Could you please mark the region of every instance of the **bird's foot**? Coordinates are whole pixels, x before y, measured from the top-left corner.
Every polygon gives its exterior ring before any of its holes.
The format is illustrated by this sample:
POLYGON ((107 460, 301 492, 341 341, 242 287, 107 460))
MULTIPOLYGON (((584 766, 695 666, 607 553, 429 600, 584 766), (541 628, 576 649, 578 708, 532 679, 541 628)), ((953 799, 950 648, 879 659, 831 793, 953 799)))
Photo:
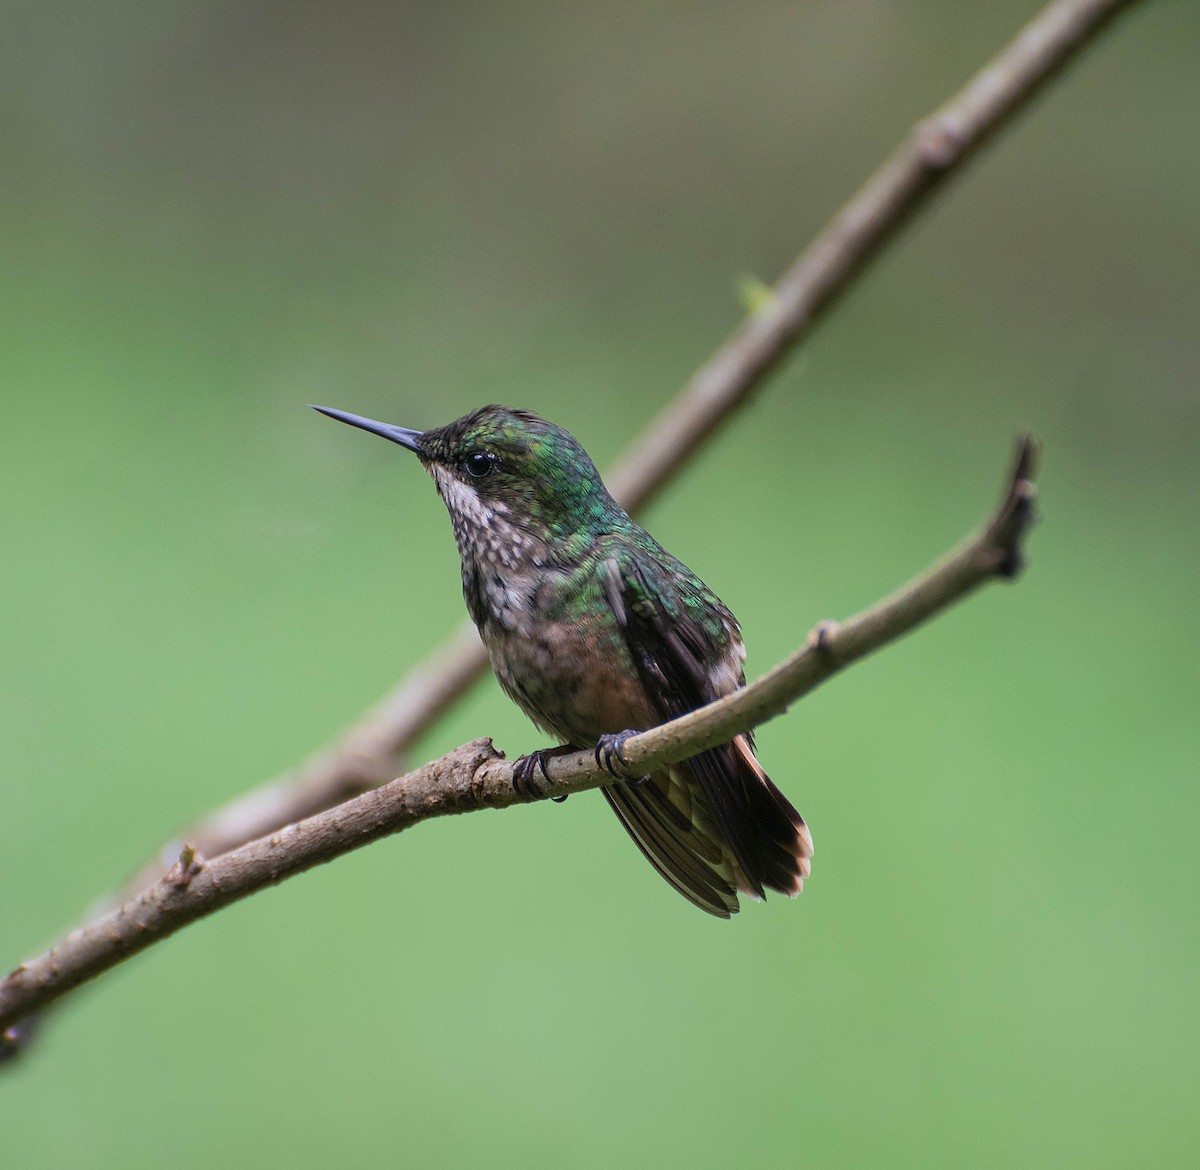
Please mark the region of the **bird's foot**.
MULTIPOLYGON (((550 784, 550 778, 546 769, 546 758, 571 752, 576 750, 573 745, 562 745, 555 748, 542 749, 516 759, 513 766, 513 787, 518 796, 530 801, 545 798, 546 791, 536 777, 536 773, 540 771, 543 779, 550 784)), ((550 797, 556 804, 566 800, 568 793, 550 797)))
POLYGON ((630 776, 627 770, 628 764, 623 755, 623 747, 630 738, 639 733, 634 730, 629 729, 615 733, 606 733, 600 736, 594 750, 594 757, 598 766, 616 778, 635 783, 643 782, 647 776, 630 776))

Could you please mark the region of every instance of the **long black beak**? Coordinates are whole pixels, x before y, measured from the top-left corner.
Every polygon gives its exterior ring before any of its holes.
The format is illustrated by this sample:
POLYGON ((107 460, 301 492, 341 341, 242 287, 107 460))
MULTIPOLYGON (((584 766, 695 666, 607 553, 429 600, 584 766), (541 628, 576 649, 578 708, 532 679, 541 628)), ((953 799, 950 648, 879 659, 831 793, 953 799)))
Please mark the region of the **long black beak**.
POLYGON ((380 422, 340 410, 313 405, 313 409, 331 418, 365 430, 383 437, 419 454, 424 453, 419 441, 423 432, 380 422))

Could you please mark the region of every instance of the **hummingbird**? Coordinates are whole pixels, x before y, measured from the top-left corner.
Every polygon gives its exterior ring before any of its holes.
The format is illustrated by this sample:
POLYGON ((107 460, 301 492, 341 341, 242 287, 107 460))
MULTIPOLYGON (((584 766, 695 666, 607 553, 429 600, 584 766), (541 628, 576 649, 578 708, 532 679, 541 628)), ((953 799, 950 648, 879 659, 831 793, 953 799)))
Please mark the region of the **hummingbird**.
POLYGON ((622 743, 632 734, 692 711, 743 686, 745 650, 736 618, 699 577, 669 553, 612 498, 584 447, 566 430, 526 410, 488 404, 440 428, 418 431, 319 406, 313 408, 335 419, 383 437, 417 454, 448 509, 460 558, 464 598, 502 688, 536 725, 561 744, 523 757, 514 765, 514 786, 529 780, 550 754, 591 748, 615 780, 600 789, 616 816, 651 865, 678 892, 705 912, 726 919, 739 910, 739 892, 761 901, 767 888, 795 897, 810 872, 812 838, 803 819, 759 765, 750 733, 647 777, 631 779, 617 771, 622 743))

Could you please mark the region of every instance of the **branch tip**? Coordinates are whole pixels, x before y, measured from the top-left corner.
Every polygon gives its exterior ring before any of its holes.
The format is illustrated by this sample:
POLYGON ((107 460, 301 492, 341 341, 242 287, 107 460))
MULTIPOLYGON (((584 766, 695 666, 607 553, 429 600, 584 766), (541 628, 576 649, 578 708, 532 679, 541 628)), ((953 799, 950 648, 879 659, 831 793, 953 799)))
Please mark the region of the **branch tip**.
POLYGON ((1025 565, 1023 542, 1029 529, 1037 520, 1035 505, 1038 490, 1034 479, 1040 462, 1040 446, 1032 434, 1024 433, 1017 438, 1015 461, 1003 501, 988 530, 987 546, 994 560, 993 573, 1002 579, 1013 580, 1019 576, 1025 565))
POLYGON ((977 547, 980 561, 991 573, 1005 581, 1013 581, 1025 567, 1024 538, 1038 518, 1034 505, 1038 496, 1037 484, 1033 479, 1040 460, 1040 447, 1031 434, 1023 434, 1016 441, 1016 455, 1003 499, 977 547))
POLYGON ((1031 432, 1022 432, 1016 439, 1014 464, 1010 477, 1010 492, 1019 489, 1023 483, 1031 487, 1039 466, 1042 446, 1031 432))

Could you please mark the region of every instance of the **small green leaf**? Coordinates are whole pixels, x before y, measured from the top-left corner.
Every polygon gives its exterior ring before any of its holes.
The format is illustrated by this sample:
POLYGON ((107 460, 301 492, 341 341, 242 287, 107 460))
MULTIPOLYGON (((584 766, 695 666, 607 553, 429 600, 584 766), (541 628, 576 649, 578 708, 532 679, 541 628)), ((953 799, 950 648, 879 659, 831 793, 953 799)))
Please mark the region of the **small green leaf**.
POLYGON ((736 295, 748 314, 754 314, 766 306, 773 304, 776 298, 775 290, 755 275, 748 273, 743 273, 737 278, 736 287, 736 295))

